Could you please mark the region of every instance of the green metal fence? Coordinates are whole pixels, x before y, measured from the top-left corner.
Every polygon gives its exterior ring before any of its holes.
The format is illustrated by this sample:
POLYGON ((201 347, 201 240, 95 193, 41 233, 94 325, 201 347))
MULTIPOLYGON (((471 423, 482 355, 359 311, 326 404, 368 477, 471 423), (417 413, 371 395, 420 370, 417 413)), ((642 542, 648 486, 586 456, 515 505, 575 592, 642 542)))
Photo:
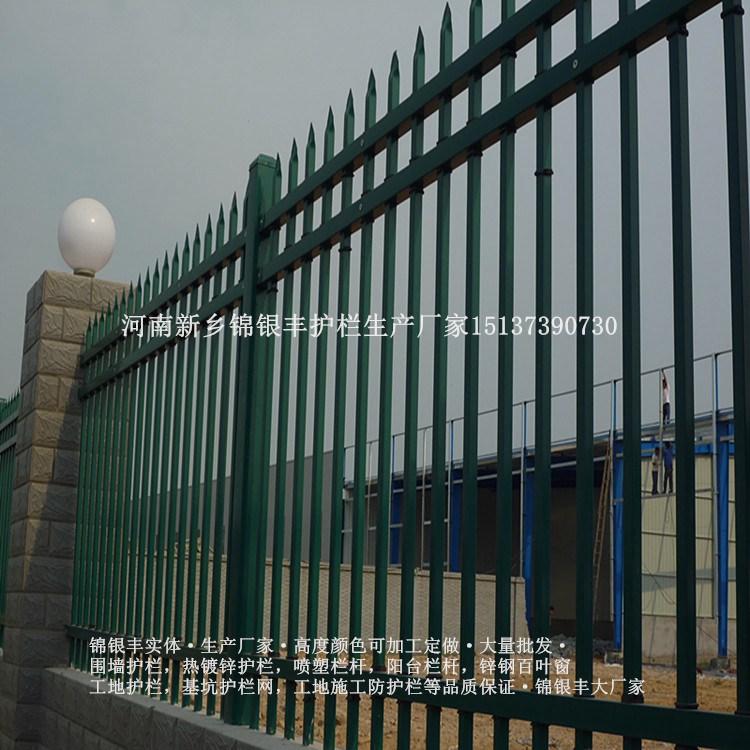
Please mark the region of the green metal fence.
MULTIPOLYGON (((597 79, 617 70, 620 86, 623 379, 624 399, 624 679, 641 679, 640 304, 637 55, 654 44, 668 47, 672 188, 677 426, 678 683, 676 708, 652 706, 625 691, 620 702, 531 691, 500 695, 410 693, 402 686, 371 699, 369 727, 373 749, 384 745, 386 705, 397 700, 397 747, 412 746, 412 707, 427 705, 426 746, 440 748, 444 712, 459 711, 459 747, 472 748, 476 715, 494 717, 494 747, 508 747, 510 719, 533 722, 533 747, 547 747, 550 725, 576 728, 576 747, 591 747, 593 732, 621 735, 629 749, 650 738, 689 747, 746 748, 750 699, 750 517, 747 506, 750 280, 746 115, 741 3, 715 0, 621 0, 619 22, 592 38, 591 0, 533 0, 516 11, 513 0, 502 0, 502 24, 485 33, 480 2, 470 4, 470 47, 454 60, 450 10, 441 28, 439 73, 425 81, 425 49, 421 32, 414 52, 411 94, 401 99, 399 60, 394 56, 387 88, 386 114, 378 120, 375 78, 369 81, 363 121, 358 129, 351 94, 342 123, 343 146, 336 150, 333 114, 326 125, 321 161, 311 128, 301 184, 295 146, 283 192, 281 160, 260 156, 251 166, 241 229, 236 204, 155 269, 88 331, 84 357, 83 430, 71 643, 73 664, 88 669, 91 636, 177 637, 187 645, 180 658, 200 657, 199 643, 211 638, 273 638, 272 685, 285 680, 283 731, 291 739, 298 731, 294 655, 278 645, 282 637, 361 635, 369 398, 378 403, 377 505, 373 633, 408 640, 414 632, 415 501, 418 467, 417 392, 425 375, 433 381, 431 520, 439 528, 446 514, 445 438, 448 350, 442 331, 436 330, 430 363, 420 362, 420 342, 415 326, 406 332, 404 486, 399 634, 386 632, 395 344, 389 335, 378 340, 379 374, 371 373, 369 337, 262 335, 261 316, 359 315, 361 322, 377 309, 391 333, 397 255, 408 254, 407 314, 449 314, 453 172, 466 173, 465 316, 479 316, 482 155, 499 147, 499 247, 498 312, 513 317, 515 133, 534 124, 536 135, 536 184, 536 316, 552 315, 552 114, 557 103, 576 98, 577 315, 593 314, 593 196, 592 95, 597 79), (687 57, 687 25, 705 11, 723 25, 728 153, 737 516, 737 715, 696 711, 693 373, 687 57), (346 420, 354 422, 354 517, 348 590, 342 591, 341 533, 346 420), (123 317, 196 315, 201 335, 160 335, 158 329, 122 336, 123 317), (429 190, 435 202, 434 308, 422 306, 424 200, 429 190), (552 64, 552 31, 574 12, 576 47, 552 64), (537 75, 516 89, 515 58, 524 48, 535 49, 537 75), (320 589, 322 524, 331 525, 326 603, 320 589), (332 444, 331 512, 323 516, 323 452, 332 444), (306 625, 300 629, 303 534, 309 537, 306 625), (484 78, 500 66, 500 99, 482 102, 484 78), (468 98, 468 123, 454 128, 452 109, 464 92, 468 98), (407 212, 408 247, 397 249, 397 218, 407 212), (348 600, 349 633, 339 633, 342 602, 348 600), (425 124, 437 120, 437 139, 425 144, 425 124), (281 601, 288 597, 288 625, 282 632, 281 601), (288 581, 282 575, 286 545, 290 548, 288 581), (272 555, 270 586, 266 586, 266 553, 272 555), (286 463, 293 465, 291 488, 286 483, 286 463), (266 547, 273 507, 272 550, 266 547), (373 246, 382 234, 382 261, 373 246), (253 335, 240 335, 252 321, 253 335)), ((576 680, 593 680, 593 338, 578 331, 577 346, 576 680)), ((464 678, 475 676, 475 636, 479 365, 478 337, 466 336, 464 349, 460 663, 464 678)), ((551 337, 538 335, 535 344, 535 484, 532 596, 534 638, 549 637, 551 508, 551 337)), ((496 610, 495 639, 510 633, 513 336, 500 337, 498 370, 496 610)), ((302 711, 302 741, 336 744, 337 702, 346 701, 346 747, 358 747, 364 703, 351 691, 347 697, 306 695, 302 711)), ((267 699, 231 692, 220 700, 223 720, 259 728, 263 708, 267 732, 278 731, 280 696, 274 689, 267 699)), ((444 607, 445 539, 430 535, 429 636, 441 639, 444 607)), ((218 698, 190 695, 174 667, 162 698, 216 713, 218 698)), ((378 653, 363 680, 393 681, 378 653)))
POLYGON ((6 611, 7 573, 10 548, 10 535, 15 458, 16 429, 19 406, 19 394, 7 399, 0 400, 0 648, 3 644, 4 626, 6 611))

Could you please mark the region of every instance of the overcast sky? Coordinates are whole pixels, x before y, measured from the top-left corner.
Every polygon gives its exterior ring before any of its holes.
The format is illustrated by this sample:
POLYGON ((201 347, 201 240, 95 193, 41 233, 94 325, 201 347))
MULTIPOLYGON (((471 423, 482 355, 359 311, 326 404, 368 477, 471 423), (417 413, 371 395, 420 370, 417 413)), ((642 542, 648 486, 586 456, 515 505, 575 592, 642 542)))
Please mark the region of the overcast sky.
MULTIPOLYGON (((0 394, 9 395, 18 385, 26 292, 45 269, 67 271, 57 249, 56 226, 66 205, 82 195, 97 198, 109 208, 117 227, 114 257, 100 277, 130 282, 212 214, 245 186, 248 165, 259 153, 281 154, 285 164, 293 136, 304 144, 311 121, 321 136, 329 104, 340 121, 349 88, 354 90, 360 132, 364 93, 371 66, 379 83, 379 117, 383 112, 387 74, 393 49, 402 60, 402 96, 410 92, 410 65, 416 31, 421 24, 426 39, 428 79, 436 70, 442 3, 429 0, 228 2, 148 2, 5 0, 0 8, 0 222, 2 237, 0 288, 0 394)), ((690 60, 693 216, 697 356, 729 347, 727 215, 721 23, 717 7, 690 27, 690 60)), ((644 55, 640 67, 640 92, 644 369, 673 362, 667 52, 664 42, 644 55)), ((620 316, 619 229, 619 116, 616 74, 595 86, 596 248, 597 312, 620 316)), ((572 99, 556 110, 554 143, 555 313, 574 314, 574 108, 572 99)), ((533 311, 533 126, 519 133, 517 297, 519 314, 533 311)), ((488 258, 482 310, 492 315, 496 258, 497 148, 484 159, 483 257, 488 258)), ((621 374, 619 335, 597 347, 596 378, 607 379, 621 374)), ((516 369, 518 398, 532 397, 533 348, 531 339, 519 343, 516 369)), ((572 340, 555 342, 555 390, 574 385, 572 340)), ((459 55, 466 48, 468 0, 453 3, 455 50, 459 55)), ((617 0, 597 0, 594 6, 595 34, 615 20, 617 0)), ((569 53, 573 28, 571 16, 554 38, 555 60, 569 53)), ((519 57, 519 83, 533 74, 533 48, 519 57)), ((497 26, 500 2, 485 2, 485 31, 497 26)), ((486 361, 490 369, 482 404, 495 405, 492 353, 486 361)), ((454 231, 460 237, 466 209, 457 209, 454 231)), ((463 116, 458 103, 453 126, 459 127, 463 116)), ((460 202, 462 175, 456 175, 456 196, 460 202)), ((426 228, 425 251, 428 263, 430 230, 426 228)), ((455 293, 461 294, 460 262, 455 293)), ((460 367, 452 384, 462 385, 460 367)))

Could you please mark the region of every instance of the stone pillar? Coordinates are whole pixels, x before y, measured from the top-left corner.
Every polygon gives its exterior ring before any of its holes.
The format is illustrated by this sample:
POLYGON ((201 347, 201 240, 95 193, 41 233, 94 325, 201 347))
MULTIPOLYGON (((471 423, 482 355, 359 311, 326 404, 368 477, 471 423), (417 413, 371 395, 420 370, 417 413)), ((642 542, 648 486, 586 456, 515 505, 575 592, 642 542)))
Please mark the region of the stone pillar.
POLYGON ((21 393, 17 432, 15 477, 12 509, 10 557, 8 563, 6 622, 3 655, 0 661, 0 748, 29 749, 37 746, 42 728, 41 679, 44 668, 69 665, 69 645, 64 631, 71 615, 79 453, 81 434, 81 407, 77 395, 81 373, 78 363, 88 320, 123 292, 124 285, 95 279, 47 271, 28 292, 21 376, 21 393))

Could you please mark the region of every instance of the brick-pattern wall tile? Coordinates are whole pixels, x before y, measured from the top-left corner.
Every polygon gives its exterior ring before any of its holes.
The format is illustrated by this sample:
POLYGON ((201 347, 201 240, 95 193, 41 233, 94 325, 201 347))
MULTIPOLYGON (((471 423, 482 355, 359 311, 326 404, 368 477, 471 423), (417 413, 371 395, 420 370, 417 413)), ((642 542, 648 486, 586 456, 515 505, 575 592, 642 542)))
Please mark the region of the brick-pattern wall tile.
POLYGON ((53 305, 68 308, 91 309, 91 293, 93 282, 92 278, 69 274, 46 272, 44 278, 43 304, 53 305))
POLYGON ((38 446, 32 446, 30 449, 30 460, 29 477, 30 481, 41 482, 48 482, 52 480, 55 461, 55 450, 38 446))
POLYGON ((62 340, 63 336, 64 308, 44 303, 41 308, 40 329, 40 338, 62 340))
POLYGON ((47 594, 43 596, 45 600, 44 621, 44 626, 51 629, 63 629, 70 623, 71 619, 72 601, 70 596, 63 594, 47 594))
POLYGON ((160 712, 154 712, 151 719, 150 744, 150 748, 159 748, 165 750, 171 750, 174 748, 176 725, 178 721, 176 717, 164 714, 160 712))
POLYGON ((50 476, 51 480, 57 484, 70 485, 77 487, 79 468, 79 451, 60 449, 55 452, 54 459, 54 469, 50 476))
POLYGON ((58 380, 57 405, 57 410, 72 414, 80 414, 82 410, 81 402, 78 397, 78 392, 80 385, 79 381, 72 378, 60 377, 58 380))
POLYGON ((91 309, 96 310, 104 310, 109 304, 113 304, 116 300, 120 299, 123 292, 127 293, 128 285, 115 282, 96 280, 92 286, 91 297, 91 309))
POLYGON ((43 274, 27 293, 26 310, 25 320, 28 321, 30 317, 34 314, 42 303, 42 299, 45 280, 45 276, 43 274))
POLYGON ((6 626, 20 628, 43 628, 45 624, 45 595, 41 593, 15 592, 9 591, 7 595, 6 626))
POLYGON ((58 558, 71 559, 75 553, 76 524, 63 522, 50 522, 49 537, 49 546, 48 551, 51 558, 58 558))
POLYGON ((127 745, 135 750, 149 750, 150 746, 151 720, 153 708, 146 707, 139 701, 131 703, 130 714, 130 719, 127 729, 127 745))
POLYGON ((75 522, 76 518, 77 492, 76 487, 32 482, 28 485, 28 517, 52 521, 69 522, 75 522))
POLYGON ((48 339, 42 339, 39 346, 37 367, 40 374, 49 374, 61 376, 68 376, 72 373, 77 373, 81 349, 80 344, 48 339))
MULTIPOLYGON (((29 343, 29 347, 24 353, 22 358, 21 369, 20 385, 22 389, 38 371, 38 364, 39 355, 40 341, 38 340, 34 343, 29 343)), ((23 391, 21 401, 24 401, 23 391)))
POLYGON ((78 448, 80 444, 80 435, 81 423, 80 416, 66 414, 58 412, 40 410, 36 412, 33 436, 34 445, 58 449, 63 448, 78 448))
POLYGON ((25 353, 37 342, 40 337, 41 327, 41 308, 39 308, 27 319, 24 331, 23 349, 21 350, 25 353))
MULTIPOLYGON (((18 419, 16 430, 16 451, 21 451, 30 447, 33 433, 33 427, 35 419, 35 412, 32 412, 18 419)), ((14 487, 18 487, 20 483, 17 479, 14 479, 14 487)), ((23 403, 23 391, 21 400, 23 403)))
POLYGON ((72 593, 73 574, 72 565, 61 565, 59 561, 53 558, 36 556, 27 559, 24 574, 24 588, 25 592, 46 593, 72 593))
POLYGON ((55 375, 39 374, 34 378, 34 382, 36 389, 36 393, 34 401, 34 408, 40 410, 53 411, 57 411, 59 407, 59 376, 55 375))
POLYGON ((79 344, 81 344, 89 322, 93 316, 91 310, 77 310, 68 308, 63 311, 62 333, 61 337, 63 341, 79 344))

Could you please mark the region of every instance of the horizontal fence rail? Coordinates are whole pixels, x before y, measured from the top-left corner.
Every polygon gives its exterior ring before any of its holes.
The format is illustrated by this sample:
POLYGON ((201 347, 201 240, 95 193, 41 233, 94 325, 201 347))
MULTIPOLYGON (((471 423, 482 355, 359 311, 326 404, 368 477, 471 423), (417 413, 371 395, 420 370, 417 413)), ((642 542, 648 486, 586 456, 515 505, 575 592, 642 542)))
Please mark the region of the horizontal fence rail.
POLYGON ((5 623, 8 567, 8 561, 10 554, 10 534, 15 463, 16 430, 19 407, 19 395, 17 394, 9 399, 0 399, 0 648, 2 647, 5 623))
MULTIPOLYGON (((591 748, 596 733, 619 734, 629 749, 649 738, 688 747, 745 748, 750 708, 750 520, 747 499, 750 261, 742 5, 728 0, 620 0, 618 22, 594 37, 591 0, 532 0, 519 9, 503 0, 500 26, 485 34, 481 1, 471 0, 468 50, 455 58, 451 10, 446 8, 441 27, 438 74, 427 81, 425 40, 419 32, 411 67, 411 93, 404 98, 401 63, 394 54, 379 120, 377 82, 371 73, 359 129, 350 92, 336 144, 336 121, 330 110, 321 145, 312 126, 302 155, 295 142, 283 177, 281 158, 259 157, 250 167, 241 226, 237 201, 166 259, 90 326, 83 355, 83 421, 71 643, 71 663, 101 676, 128 648, 102 653, 96 639, 121 639, 143 658, 134 668, 141 690, 231 722, 332 748, 384 747, 391 724, 399 747, 474 747, 479 716, 491 717, 493 747, 509 748, 512 720, 531 722, 533 748, 549 747, 551 725, 574 728, 576 748, 591 748), (479 680, 479 636, 497 641, 516 634, 513 583, 514 337, 498 337, 495 455, 493 633, 478 633, 477 537, 483 524, 478 491, 481 363, 479 337, 468 335, 456 349, 437 325, 428 346, 411 325, 401 346, 392 335, 401 297, 412 320, 427 312, 445 320, 458 282, 469 322, 481 315, 483 230, 490 220, 499 272, 491 301, 508 321, 514 316, 514 270, 517 259, 516 142, 520 131, 534 133, 534 216, 534 312, 538 319, 552 316, 554 238, 552 233, 553 115, 560 102, 575 98, 576 316, 594 316, 593 91, 607 73, 619 81, 622 338, 621 422, 611 419, 622 452, 623 604, 623 691, 617 703, 594 697, 595 392, 593 336, 576 331, 575 666, 576 697, 547 694, 544 667, 536 661, 528 690, 448 693, 441 660, 428 660, 408 690, 377 649, 367 651, 365 676, 304 672, 317 658, 300 640, 419 639, 415 568, 429 570, 425 635, 438 644, 455 635, 461 680, 479 680), (691 20, 706 12, 724 31, 728 158, 737 577, 737 715, 696 710, 695 410, 687 66, 687 33, 691 20), (644 49, 664 46, 669 66, 674 333, 677 589, 677 707, 645 706, 642 693, 628 689, 642 680, 642 447, 640 225, 637 60, 644 49), (461 361, 461 498, 453 503, 453 430, 447 435, 450 361, 461 361), (256 646, 267 637, 267 663, 248 663, 242 677, 204 658, 211 643, 231 644, 236 659, 257 657, 256 646), (486 154, 499 151, 498 201, 489 212, 482 204, 486 154), (553 64, 551 35, 573 13, 576 44, 553 64), (377 310, 383 337, 338 335, 341 320, 370 321, 377 310), (179 654, 160 653, 158 680, 149 668, 147 640, 179 640, 179 654), (418 399, 430 383, 430 452, 422 440, 418 399), (527 49, 535 54, 535 77, 517 87, 516 58, 527 49), (396 432, 401 436, 399 518, 393 516, 396 432), (448 536, 435 530, 416 542, 428 518, 431 531, 458 524, 461 544, 448 552, 448 536), (286 321, 311 321, 318 314, 337 322, 311 335, 286 321), (430 465, 430 501, 418 530, 417 495, 425 489, 424 466, 430 465), (487 103, 485 80, 499 67, 499 94, 487 103), (359 686, 382 683, 366 701, 350 689, 359 686), (458 585, 449 589, 448 559, 457 560, 458 585), (398 564, 393 564, 391 527, 399 525, 398 564), (465 102, 468 122, 455 124, 458 101, 465 102), (274 321, 283 321, 280 337, 268 332, 274 321), (315 679, 329 686, 317 694, 310 689, 315 679), (457 726, 449 732, 447 718, 458 711, 457 726), (424 737, 414 728, 424 710, 424 737), (245 691, 221 688, 242 681, 245 691)), ((537 643, 550 638, 552 559, 552 337, 535 335, 533 420, 535 502, 530 533, 530 637, 537 643)), ((360 658, 351 649, 343 654, 345 671, 360 658)))

